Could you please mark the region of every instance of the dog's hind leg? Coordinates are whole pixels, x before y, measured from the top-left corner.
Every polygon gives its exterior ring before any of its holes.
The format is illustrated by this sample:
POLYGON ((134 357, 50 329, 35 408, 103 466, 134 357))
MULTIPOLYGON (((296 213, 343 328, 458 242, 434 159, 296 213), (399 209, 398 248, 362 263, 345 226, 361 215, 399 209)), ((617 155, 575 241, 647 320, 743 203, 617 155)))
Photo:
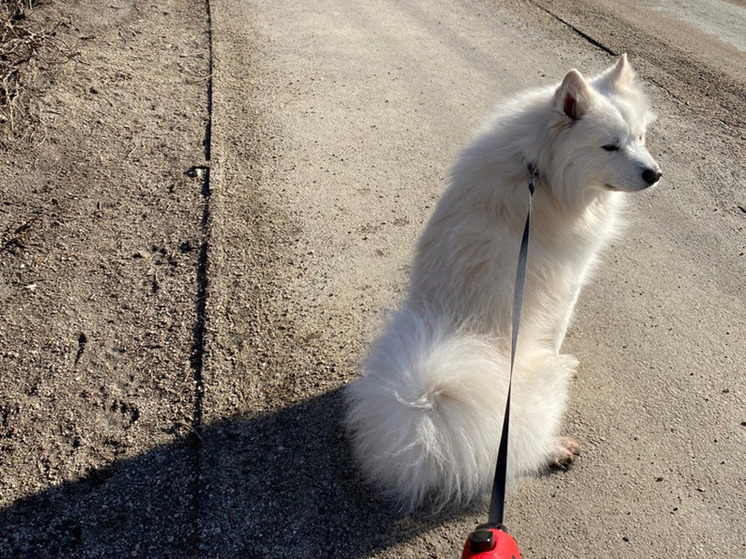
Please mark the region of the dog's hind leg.
POLYGON ((552 468, 566 470, 573 464, 576 456, 580 455, 581 449, 580 444, 573 438, 565 436, 566 437, 557 437, 554 441, 554 448, 549 457, 548 465, 552 468))
POLYGON ((540 472, 553 463, 568 463, 579 449, 579 444, 572 445, 570 439, 559 439, 557 435, 560 429, 562 416, 566 402, 569 382, 577 365, 576 359, 570 355, 554 355, 549 348, 533 351, 526 347, 532 360, 519 364, 514 381, 514 390, 512 396, 510 426, 510 443, 511 453, 508 461, 518 475, 540 472))

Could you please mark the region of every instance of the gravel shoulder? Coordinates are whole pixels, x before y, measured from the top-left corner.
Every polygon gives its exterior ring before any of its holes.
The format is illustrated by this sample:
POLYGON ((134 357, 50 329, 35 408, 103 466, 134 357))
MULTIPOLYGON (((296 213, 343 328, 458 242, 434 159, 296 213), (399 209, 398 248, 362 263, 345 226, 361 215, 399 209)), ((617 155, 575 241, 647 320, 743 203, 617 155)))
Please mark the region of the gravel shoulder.
POLYGON ((200 180, 186 174, 193 165, 204 165, 204 141, 207 118, 206 80, 209 70, 206 15, 201 6, 172 1, 155 6, 126 0, 105 3, 86 1, 46 4, 30 15, 57 24, 55 41, 78 53, 64 64, 46 65, 44 51, 29 70, 36 75, 26 96, 32 128, 21 131, 0 160, 0 307, 0 369, 3 375, 0 398, 0 557, 121 557, 139 549, 143 556, 184 556, 184 547, 193 544, 194 450, 189 438, 194 420, 195 394, 192 361, 197 292, 196 283, 203 203, 200 180), (157 545, 157 555, 146 552, 157 545))

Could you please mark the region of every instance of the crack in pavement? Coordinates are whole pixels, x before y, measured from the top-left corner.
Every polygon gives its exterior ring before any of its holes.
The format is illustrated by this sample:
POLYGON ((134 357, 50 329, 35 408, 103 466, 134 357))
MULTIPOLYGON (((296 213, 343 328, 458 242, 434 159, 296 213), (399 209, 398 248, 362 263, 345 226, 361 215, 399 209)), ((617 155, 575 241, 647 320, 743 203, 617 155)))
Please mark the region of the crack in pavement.
POLYGON ((193 520, 193 538, 195 553, 199 543, 199 520, 202 466, 201 459, 202 439, 200 432, 203 421, 203 411, 204 389, 203 370, 205 351, 205 321, 208 292, 208 271, 209 267, 208 248, 209 232, 207 226, 209 219, 209 168, 204 168, 202 187, 204 199, 203 213, 201 222, 202 236, 198 259, 197 274, 196 320, 193 332, 193 349, 190 361, 193 374, 195 395, 190 443, 193 451, 194 475, 194 485, 192 498, 193 520))
POLYGON ((208 71, 206 90, 207 117, 203 142, 205 166, 193 167, 190 171, 199 181, 203 204, 200 228, 201 235, 196 278, 197 290, 195 308, 196 319, 193 331, 193 344, 190 362, 193 375, 195 395, 190 442, 193 454, 194 482, 192 498, 192 548, 194 556, 199 556, 200 536, 199 516, 201 509, 200 497, 202 489, 202 450, 203 440, 200 433, 203 423, 203 411, 205 390, 203 373, 205 354, 206 310, 209 284, 208 275, 209 270, 210 212, 210 172, 213 107, 212 99, 213 79, 213 35, 210 0, 205 0, 205 10, 207 21, 208 71))
POLYGON ((618 53, 592 37, 555 13, 541 5, 534 2, 530 3, 543 11, 567 27, 579 36, 595 47, 613 56, 618 56, 618 53))

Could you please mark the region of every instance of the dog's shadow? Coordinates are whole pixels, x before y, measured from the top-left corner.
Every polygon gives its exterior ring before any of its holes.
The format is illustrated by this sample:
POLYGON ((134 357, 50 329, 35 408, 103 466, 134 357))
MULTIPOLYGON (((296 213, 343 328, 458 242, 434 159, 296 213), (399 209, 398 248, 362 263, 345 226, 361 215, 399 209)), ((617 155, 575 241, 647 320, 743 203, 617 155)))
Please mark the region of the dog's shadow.
POLYGON ((56 486, 0 510, 0 557, 208 557, 212 558, 335 557, 362 557, 411 538, 445 520, 440 518, 409 518, 401 516, 377 498, 374 491, 359 481, 340 422, 342 405, 340 389, 253 420, 230 419, 202 427, 198 440, 184 440, 146 452, 135 458, 115 462, 111 467, 92 471, 85 479, 56 486))

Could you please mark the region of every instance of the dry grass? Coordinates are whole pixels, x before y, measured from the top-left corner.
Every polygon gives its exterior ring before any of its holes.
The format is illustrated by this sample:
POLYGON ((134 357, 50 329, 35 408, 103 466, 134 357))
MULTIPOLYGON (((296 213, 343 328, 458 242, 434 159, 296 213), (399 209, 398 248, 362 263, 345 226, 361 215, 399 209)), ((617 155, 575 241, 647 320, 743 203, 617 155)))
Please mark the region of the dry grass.
POLYGON ((32 23, 27 17, 33 9, 41 4, 41 0, 0 0, 0 127, 9 128, 11 132, 16 129, 18 116, 27 90, 25 75, 31 61, 39 57, 44 49, 51 45, 58 54, 64 51, 54 38, 54 28, 46 30, 40 29, 40 25, 32 23))

